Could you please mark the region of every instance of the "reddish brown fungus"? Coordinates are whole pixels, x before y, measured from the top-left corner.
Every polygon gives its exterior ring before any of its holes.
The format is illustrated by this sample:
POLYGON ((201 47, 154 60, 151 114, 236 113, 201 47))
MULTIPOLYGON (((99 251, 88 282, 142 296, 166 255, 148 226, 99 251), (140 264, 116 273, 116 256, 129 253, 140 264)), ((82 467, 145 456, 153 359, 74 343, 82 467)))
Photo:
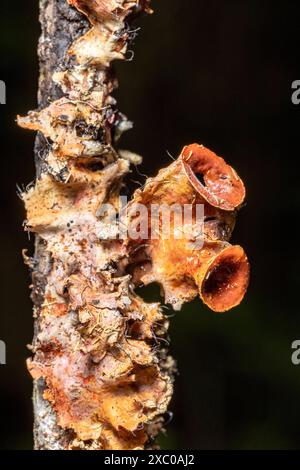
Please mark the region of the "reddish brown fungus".
POLYGON ((134 266, 133 273, 135 282, 147 284, 157 282, 162 285, 166 302, 179 309, 184 302, 191 300, 199 294, 204 303, 216 312, 223 312, 239 304, 244 296, 249 282, 249 266, 246 255, 241 247, 228 244, 235 223, 236 213, 245 196, 244 185, 233 169, 222 159, 206 148, 195 143, 184 148, 178 160, 159 172, 157 177, 149 179, 143 190, 136 191, 132 204, 140 203, 145 204, 150 208, 152 204, 169 205, 179 203, 183 206, 190 203, 194 210, 198 204, 204 206, 204 223, 201 248, 195 246, 195 231, 201 230, 195 217, 196 209, 191 213, 195 227, 191 233, 183 223, 181 230, 184 236, 177 240, 174 232, 176 215, 171 216, 171 237, 166 239, 163 234, 165 213, 160 212, 156 230, 161 233, 158 239, 149 239, 144 250, 137 250, 137 241, 127 240, 132 250, 131 260, 134 266), (198 173, 203 176, 205 187, 197 178, 198 173))
MULTIPOLYGON (((138 11, 150 11, 148 0, 68 0, 69 4, 87 16, 92 27, 68 47, 64 61, 49 79, 50 87, 42 71, 41 88, 46 101, 54 83, 62 88, 64 96, 53 99, 46 108, 18 118, 19 126, 41 132, 48 141, 43 151, 43 165, 35 184, 23 196, 27 212, 27 230, 36 234, 36 260, 33 267, 33 294, 36 322, 32 359, 28 360, 28 368, 35 382, 35 445, 37 449, 97 449, 126 450, 147 448, 163 427, 163 419, 172 395, 175 366, 165 347, 168 322, 159 303, 147 303, 135 294, 134 288, 141 283, 157 282, 162 286, 166 301, 176 308, 198 296, 214 311, 224 311, 239 304, 247 288, 249 277, 249 265, 243 249, 229 244, 237 212, 245 197, 245 190, 241 179, 225 161, 206 148, 196 144, 185 147, 177 160, 146 182, 144 188, 136 191, 128 208, 139 202, 149 210, 138 222, 139 227, 147 220, 148 230, 138 239, 128 236, 124 241, 116 238, 116 228, 110 223, 104 224, 98 210, 108 204, 107 218, 113 215, 123 182, 131 163, 139 163, 140 157, 127 151, 117 151, 114 145, 122 133, 132 125, 117 111, 112 93, 117 84, 111 71, 111 61, 125 57, 130 37, 127 20, 138 11), (162 236, 164 217, 159 211, 153 238, 153 219, 149 215, 153 204, 192 206, 192 223, 196 222, 196 232, 184 224, 181 239, 176 238, 177 213, 170 213, 170 237, 162 236), (197 205, 204 205, 203 245, 197 245, 197 205), (68 61, 67 54, 72 55, 72 61, 68 61)), ((44 44, 52 45, 55 34, 44 19, 44 32, 47 40, 41 42, 42 67, 45 72, 44 44)), ((135 223, 136 216, 128 211, 129 226, 135 223)), ((47 8, 46 16, 53 14, 51 8, 47 8)))
POLYGON ((203 196, 206 201, 213 206, 225 210, 233 210, 241 205, 245 197, 245 189, 243 183, 233 168, 226 164, 224 160, 208 149, 203 146, 197 144, 193 144, 184 148, 181 157, 184 169, 189 180, 196 191, 203 196))

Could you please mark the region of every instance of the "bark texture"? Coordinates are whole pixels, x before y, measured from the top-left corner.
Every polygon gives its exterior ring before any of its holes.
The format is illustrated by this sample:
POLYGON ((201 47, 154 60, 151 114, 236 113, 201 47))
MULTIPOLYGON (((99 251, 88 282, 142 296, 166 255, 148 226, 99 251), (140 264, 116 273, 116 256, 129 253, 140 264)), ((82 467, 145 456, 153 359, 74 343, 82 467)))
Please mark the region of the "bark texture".
POLYGON ((119 197, 124 177, 129 172, 130 164, 140 163, 140 156, 118 150, 117 143, 122 133, 132 125, 118 109, 112 93, 117 84, 111 66, 112 60, 125 58, 135 31, 130 25, 134 17, 142 12, 150 12, 149 0, 41 0, 42 35, 39 46, 40 65, 39 109, 17 119, 21 127, 38 131, 35 150, 37 173, 35 185, 23 194, 27 215, 27 229, 36 234, 35 257, 26 260, 32 269, 35 330, 32 348, 34 357, 27 362, 34 381, 35 449, 49 449, 124 450, 150 448, 161 429, 173 389, 174 362, 166 350, 168 322, 159 303, 146 303, 133 291, 137 285, 158 282, 162 287, 167 302, 177 309, 198 295, 214 311, 223 312, 239 304, 246 291, 249 278, 248 260, 242 248, 228 244, 238 211, 245 197, 244 185, 234 170, 221 158, 202 146, 194 144, 184 148, 178 159, 154 178, 147 180, 143 189, 136 191, 125 216, 116 224, 111 222, 114 211, 119 209, 119 197), (171 218, 172 233, 164 237, 164 215, 158 211, 153 235, 154 220, 147 211, 144 218, 133 209, 137 203, 149 209, 156 204, 170 205, 191 206, 191 219, 180 229, 184 236, 178 239, 175 214, 171 218), (120 237, 123 222, 128 226, 140 227, 142 222, 147 222, 147 232, 136 237, 120 237), (199 204, 205 208, 204 227, 197 225, 196 211, 199 204), (199 232, 203 244, 198 245, 199 232))
MULTIPOLYGON (((52 79, 53 73, 68 59, 66 53, 68 48, 76 38, 88 30, 89 26, 88 20, 75 9, 71 9, 65 0, 40 0, 40 14, 41 36, 39 41, 38 50, 40 73, 39 79, 38 102, 39 109, 45 108, 49 103, 58 99, 63 95, 62 90, 52 79)), ((69 434, 57 425, 56 415, 52 406, 43 396, 46 387, 44 378, 34 380, 33 389, 34 427, 34 444, 36 450, 50 449, 57 450, 66 448, 70 439, 69 434)), ((47 276, 51 269, 51 254, 45 248, 43 238, 36 235, 35 244, 35 255, 33 260, 29 261, 33 272, 32 276, 33 280, 32 296, 35 307, 34 339, 33 344, 37 343, 41 326, 39 315, 42 309, 47 281, 47 276)), ((35 161, 37 177, 41 176, 43 172, 48 171, 46 162, 49 149, 47 141, 41 132, 37 134, 35 148, 35 161)))
POLYGON ((35 306, 35 332, 32 349, 35 357, 27 364, 34 379, 35 449, 139 449, 149 446, 162 427, 164 414, 172 394, 172 372, 174 365, 164 349, 157 348, 157 337, 166 335, 168 324, 158 304, 147 304, 134 294, 131 278, 125 271, 127 253, 122 243, 110 239, 111 226, 97 216, 98 209, 105 203, 116 205, 123 177, 129 170, 130 162, 137 163, 140 158, 127 152, 122 159, 113 146, 123 131, 132 126, 119 111, 111 94, 117 84, 111 66, 111 60, 124 58, 130 41, 134 34, 130 29, 129 17, 148 9, 148 1, 90 1, 41 0, 42 34, 39 45, 40 68, 39 110, 19 119, 19 125, 38 131, 35 152, 38 178, 35 185, 24 196, 27 213, 27 229, 36 234, 35 258, 27 260, 33 271, 33 298, 35 306))

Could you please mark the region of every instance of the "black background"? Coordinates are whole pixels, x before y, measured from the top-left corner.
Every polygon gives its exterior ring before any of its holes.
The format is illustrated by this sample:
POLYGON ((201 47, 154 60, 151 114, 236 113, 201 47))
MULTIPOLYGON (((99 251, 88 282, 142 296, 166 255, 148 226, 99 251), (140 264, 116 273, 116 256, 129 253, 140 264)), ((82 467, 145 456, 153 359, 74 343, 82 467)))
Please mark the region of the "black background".
MULTIPOLYGON (((247 186, 247 205, 239 215, 233 241, 242 245, 248 253, 252 267, 252 280, 247 296, 241 306, 224 315, 213 314, 198 301, 186 306, 170 321, 171 351, 177 360, 180 373, 176 380, 176 391, 171 407, 175 416, 160 440, 164 449, 288 449, 300 447, 300 368, 291 364, 291 342, 300 338, 298 227, 299 209, 299 144, 300 108, 291 103, 291 83, 300 78, 298 41, 299 33, 300 3, 296 1, 236 0, 185 0, 153 0, 155 14, 140 21, 142 29, 134 47, 134 62, 115 63, 121 88, 115 93, 120 109, 134 121, 136 127, 123 138, 122 146, 145 156, 140 171, 148 176, 155 175, 158 169, 171 161, 166 150, 176 157, 184 145, 195 142, 202 143, 224 157, 239 173, 247 186)), ((33 148, 34 134, 17 128, 14 117, 35 108, 38 71, 36 48, 39 32, 37 0, 0 3, 0 78, 7 84, 7 104, 0 107, 1 126, 0 197, 1 210, 0 253, 0 338, 7 343, 7 366, 0 366, 0 449, 31 449, 32 442, 31 380, 25 368, 25 361, 29 354, 26 348, 32 337, 32 317, 28 286, 30 278, 21 256, 22 247, 32 249, 32 242, 22 230, 24 211, 15 186, 24 187, 34 179, 33 148)), ((143 181, 143 177, 134 172, 128 180, 128 187, 137 187, 130 179, 143 181)), ((144 289, 144 298, 157 298, 158 290, 144 289)))

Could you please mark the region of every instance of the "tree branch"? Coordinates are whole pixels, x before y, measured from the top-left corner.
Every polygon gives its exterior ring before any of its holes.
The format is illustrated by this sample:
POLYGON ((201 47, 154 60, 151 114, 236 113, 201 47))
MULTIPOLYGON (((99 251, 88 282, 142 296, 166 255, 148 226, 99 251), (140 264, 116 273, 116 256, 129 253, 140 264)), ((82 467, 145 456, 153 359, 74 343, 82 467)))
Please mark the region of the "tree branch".
POLYGON ((127 152, 125 158, 120 157, 113 145, 124 131, 131 126, 124 115, 118 111, 111 93, 117 84, 111 68, 111 60, 124 58, 131 35, 128 20, 148 7, 148 2, 115 0, 97 1, 69 1, 79 12, 64 0, 41 0, 42 35, 39 46, 40 68, 39 111, 31 112, 24 118, 18 117, 19 125, 39 132, 35 149, 37 173, 38 178, 34 187, 23 195, 27 211, 27 229, 36 234, 35 257, 29 261, 33 271, 33 298, 35 306, 35 332, 33 346, 34 358, 27 363, 34 380, 35 449, 134 449, 148 447, 163 425, 163 417, 172 393, 172 361, 166 361, 166 351, 153 348, 156 334, 165 335, 168 325, 159 306, 146 304, 134 294, 131 279, 121 267, 126 254, 119 241, 108 241, 101 222, 97 216, 97 210, 105 203, 116 203, 124 176, 129 170, 130 161, 137 163, 138 157, 127 152))

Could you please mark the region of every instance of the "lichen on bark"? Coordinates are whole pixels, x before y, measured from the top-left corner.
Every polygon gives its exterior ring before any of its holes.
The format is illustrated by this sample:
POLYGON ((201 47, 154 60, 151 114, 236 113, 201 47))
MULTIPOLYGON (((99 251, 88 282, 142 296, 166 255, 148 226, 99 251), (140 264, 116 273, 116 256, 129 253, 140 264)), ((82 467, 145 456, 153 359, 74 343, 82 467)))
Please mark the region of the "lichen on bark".
POLYGON ((129 171, 130 159, 136 162, 137 156, 126 153, 127 159, 120 157, 114 145, 122 132, 131 125, 118 110, 111 94, 117 84, 111 66, 111 60, 124 58, 131 35, 129 23, 125 19, 148 9, 148 2, 130 1, 69 1, 79 12, 64 0, 42 0, 41 5, 42 36, 39 45, 40 67, 39 110, 18 118, 19 125, 39 132, 36 145, 37 179, 35 186, 23 195, 27 212, 27 229, 36 234, 35 257, 29 261, 33 270, 33 298, 35 305, 35 333, 32 348, 34 356, 27 364, 34 379, 35 445, 37 449, 139 449, 149 445, 163 425, 163 417, 172 394, 172 375, 173 363, 164 351, 155 348, 155 338, 166 334, 168 323, 158 304, 147 304, 134 293, 130 276, 120 268, 117 262, 125 256, 123 244, 103 242, 102 226, 97 218, 97 209, 104 203, 116 203, 124 175, 129 171), (94 17, 94 6, 99 7, 94 17))
MULTIPOLYGON (((26 260, 32 270, 32 296, 34 303, 35 328, 32 348, 33 356, 27 363, 34 382, 35 449, 125 450, 151 448, 164 425, 164 417, 172 396, 175 365, 166 348, 168 321, 159 303, 147 303, 134 292, 139 283, 159 282, 162 287, 167 302, 177 308, 197 295, 213 310, 221 312, 239 304, 248 286, 249 268, 247 258, 241 247, 230 247, 229 242, 237 212, 245 197, 244 186, 237 174, 222 159, 203 147, 196 145, 187 146, 174 163, 146 182, 143 190, 136 191, 128 208, 138 201, 148 206, 154 203, 204 204, 206 213, 203 248, 189 252, 187 246, 191 240, 186 237, 179 241, 152 240, 149 233, 145 239, 117 238, 115 225, 108 223, 111 213, 101 214, 102 206, 117 209, 125 175, 129 172, 131 163, 138 164, 141 158, 131 152, 118 150, 118 139, 132 125, 118 109, 112 94, 117 85, 111 64, 114 59, 125 59, 130 41, 134 35, 130 25, 135 17, 143 12, 151 13, 149 0, 40 0, 42 33, 39 45, 40 69, 39 108, 18 119, 19 126, 38 132, 35 149, 37 176, 35 185, 23 194, 27 215, 26 226, 36 237, 34 258, 26 260), (199 172, 204 180, 201 184, 196 177, 199 172)), ((133 223, 129 216, 126 222, 133 223)))

